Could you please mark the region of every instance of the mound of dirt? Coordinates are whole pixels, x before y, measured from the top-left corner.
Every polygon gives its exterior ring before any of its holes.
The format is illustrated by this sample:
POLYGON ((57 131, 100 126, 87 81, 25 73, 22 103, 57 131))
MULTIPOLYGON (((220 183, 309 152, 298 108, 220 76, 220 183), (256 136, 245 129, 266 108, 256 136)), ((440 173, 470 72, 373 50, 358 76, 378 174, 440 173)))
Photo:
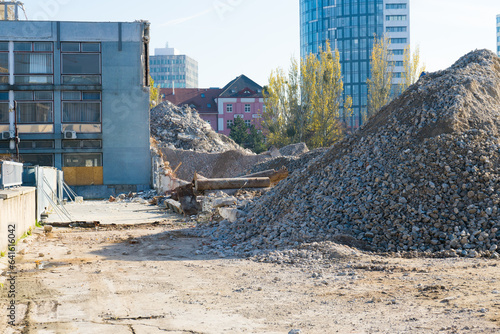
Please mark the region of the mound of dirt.
POLYGON ((478 50, 464 56, 448 69, 426 75, 378 113, 358 132, 342 141, 300 172, 296 172, 260 199, 244 208, 248 215, 232 224, 224 223, 218 228, 205 232, 215 240, 213 244, 218 251, 251 255, 262 249, 283 249, 310 242, 334 241, 337 235, 349 235, 373 250, 382 251, 397 251, 438 252, 452 256, 499 256, 496 252, 500 235, 500 141, 498 137, 500 128, 500 59, 490 51, 478 50))
POLYGON ((160 104, 151 110, 151 135, 158 141, 160 146, 169 146, 177 149, 198 151, 202 152, 217 153, 233 150, 238 151, 243 151, 247 154, 253 154, 249 151, 245 150, 228 137, 224 135, 216 133, 207 122, 200 118, 196 110, 192 109, 187 106, 182 107, 178 107, 167 101, 160 104))

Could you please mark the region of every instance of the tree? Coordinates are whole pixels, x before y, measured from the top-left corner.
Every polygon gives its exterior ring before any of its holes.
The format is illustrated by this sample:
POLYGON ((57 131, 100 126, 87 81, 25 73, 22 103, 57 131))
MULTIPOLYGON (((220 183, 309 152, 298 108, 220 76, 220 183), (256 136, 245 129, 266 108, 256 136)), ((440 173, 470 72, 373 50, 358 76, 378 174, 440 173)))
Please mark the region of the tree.
POLYGON ((151 76, 149 77, 150 83, 150 109, 154 108, 157 105, 161 102, 160 99, 159 88, 154 86, 154 81, 151 76))
POLYGON ((332 52, 328 41, 326 48, 320 51, 319 55, 310 54, 299 61, 292 59, 290 68, 287 75, 281 68, 272 72, 269 79, 269 85, 265 87, 264 96, 266 109, 263 115, 262 125, 266 132, 268 143, 280 147, 291 143, 304 142, 311 148, 329 146, 342 137, 343 130, 339 120, 342 101, 343 84, 341 74, 339 51, 332 52))
POLYGON ((410 46, 409 44, 404 51, 404 56, 403 63, 404 71, 402 72, 402 76, 400 84, 400 89, 401 93, 405 91, 408 87, 417 81, 421 74, 421 73, 425 71, 425 64, 420 65, 420 51, 418 45, 412 56, 410 46))
MULTIPOLYGON (((341 122, 339 122, 342 103, 343 82, 341 73, 340 58, 338 50, 332 51, 328 41, 325 50, 320 50, 319 58, 313 64, 315 68, 306 68, 306 72, 312 71, 316 72, 315 78, 310 84, 314 88, 314 94, 312 94, 310 103, 312 108, 311 118, 312 118, 310 129, 311 133, 310 143, 308 145, 314 148, 330 146, 341 138, 342 134, 341 122)), ((304 85, 309 85, 306 81, 304 85)))
POLYGON ((287 87, 287 81, 285 73, 282 68, 277 69, 272 71, 269 78, 269 84, 263 88, 263 94, 265 106, 265 112, 263 112, 262 125, 267 131, 267 135, 266 135, 268 143, 279 147, 289 144, 286 128, 289 123, 289 99, 287 87))
POLYGON ((229 137, 235 141, 238 145, 244 146, 246 143, 248 135, 248 128, 244 121, 242 117, 236 117, 234 120, 233 125, 230 126, 230 132, 229 137))
POLYGON ((263 134, 255 128, 254 124, 247 125, 242 117, 235 118, 232 126, 230 126, 230 132, 229 137, 232 139, 238 144, 243 147, 250 149, 256 153, 260 153, 266 151, 265 139, 263 134))
POLYGON ((367 79, 368 89, 368 105, 367 118, 369 118, 390 101, 392 83, 393 73, 392 74, 393 66, 391 61, 392 53, 389 49, 390 42, 386 35, 380 38, 375 37, 373 48, 370 60, 371 70, 371 74, 369 79, 367 79))

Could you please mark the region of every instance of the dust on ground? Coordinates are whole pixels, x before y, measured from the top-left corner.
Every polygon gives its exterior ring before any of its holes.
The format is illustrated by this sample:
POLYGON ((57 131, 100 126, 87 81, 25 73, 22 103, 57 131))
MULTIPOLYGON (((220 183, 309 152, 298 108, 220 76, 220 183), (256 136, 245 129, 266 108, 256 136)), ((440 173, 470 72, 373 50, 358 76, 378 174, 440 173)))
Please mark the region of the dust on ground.
MULTIPOLYGON (((55 228, 50 234, 37 229, 33 235, 19 244, 17 260, 16 301, 16 327, 6 327, 7 317, 0 319, 0 333, 60 334, 71 333, 215 333, 289 333, 295 328, 304 333, 497 333, 500 329, 500 260, 475 258, 430 259, 426 258, 404 259, 364 253, 346 246, 338 245, 340 256, 331 258, 330 264, 320 266, 264 263, 241 258, 223 258, 212 255, 204 255, 199 250, 209 240, 190 237, 194 224, 180 216, 157 223, 128 226, 126 230, 116 226, 105 226, 94 229, 75 229, 55 228)), ((0 307, 5 310, 9 301, 3 288, 0 300, 0 307)))

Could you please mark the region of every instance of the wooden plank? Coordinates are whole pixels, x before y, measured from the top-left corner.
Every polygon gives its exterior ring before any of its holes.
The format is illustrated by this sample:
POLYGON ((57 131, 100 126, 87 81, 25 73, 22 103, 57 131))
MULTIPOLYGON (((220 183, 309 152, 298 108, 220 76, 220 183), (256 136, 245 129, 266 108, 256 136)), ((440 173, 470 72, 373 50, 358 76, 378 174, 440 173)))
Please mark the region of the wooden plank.
POLYGON ((197 191, 212 190, 232 189, 253 188, 265 188, 270 186, 271 182, 269 178, 265 177, 259 178, 228 178, 206 179, 199 179, 195 181, 195 187, 197 191))

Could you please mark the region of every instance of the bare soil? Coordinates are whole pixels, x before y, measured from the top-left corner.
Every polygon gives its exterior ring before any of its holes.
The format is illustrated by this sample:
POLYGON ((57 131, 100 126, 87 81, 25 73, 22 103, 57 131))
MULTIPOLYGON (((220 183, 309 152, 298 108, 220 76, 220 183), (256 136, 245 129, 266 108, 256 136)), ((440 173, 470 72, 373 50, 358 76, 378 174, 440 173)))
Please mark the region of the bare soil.
MULTIPOLYGON (((5 311, 1 312, 0 333, 58 334, 75 333, 133 333, 138 334, 161 333, 285 333, 298 328, 302 333, 500 333, 500 260, 466 259, 391 258, 368 254, 333 260, 330 266, 319 268, 261 263, 239 258, 217 258, 199 254, 198 249, 206 240, 190 237, 185 233, 193 226, 178 219, 149 225, 102 227, 98 229, 56 228, 50 234, 39 230, 20 244, 17 260, 16 301, 16 326, 8 326, 5 311)), ((6 310, 8 301, 5 287, 0 295, 0 309, 6 310)))

